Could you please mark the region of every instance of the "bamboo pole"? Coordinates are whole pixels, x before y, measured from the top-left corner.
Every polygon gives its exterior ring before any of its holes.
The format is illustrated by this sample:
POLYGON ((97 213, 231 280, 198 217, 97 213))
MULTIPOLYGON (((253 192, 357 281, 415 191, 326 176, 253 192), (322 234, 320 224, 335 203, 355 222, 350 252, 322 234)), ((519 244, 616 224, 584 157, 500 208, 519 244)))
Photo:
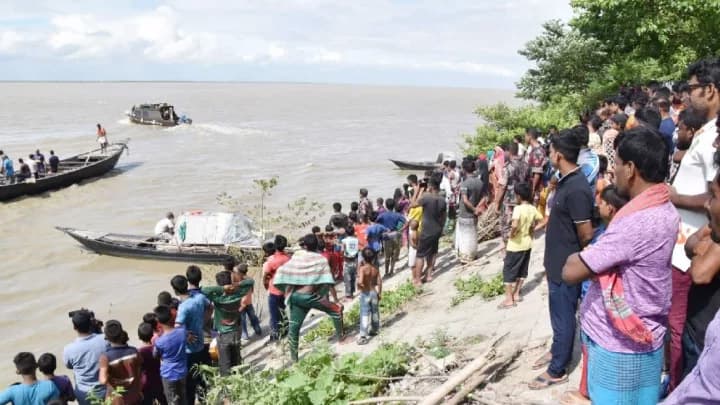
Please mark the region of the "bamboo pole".
POLYGON ((445 397, 457 387, 486 365, 494 356, 496 347, 510 334, 506 333, 493 341, 486 352, 467 365, 451 377, 448 381, 425 397, 419 405, 434 405, 442 402, 445 397))

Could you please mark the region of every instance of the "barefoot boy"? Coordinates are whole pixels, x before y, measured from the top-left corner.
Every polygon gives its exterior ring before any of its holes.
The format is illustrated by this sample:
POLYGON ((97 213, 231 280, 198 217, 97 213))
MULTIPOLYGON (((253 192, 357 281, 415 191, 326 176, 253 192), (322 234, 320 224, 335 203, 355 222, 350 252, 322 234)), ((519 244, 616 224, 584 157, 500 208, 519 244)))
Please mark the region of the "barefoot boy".
POLYGON ((542 219, 542 215, 531 205, 532 191, 528 183, 520 183, 515 186, 515 192, 518 205, 513 209, 510 236, 507 245, 503 271, 503 276, 505 285, 506 299, 499 305, 498 309, 504 309, 515 306, 520 300, 520 290, 528 272, 532 243, 532 234, 534 223, 542 219))
POLYGON ((382 288, 382 278, 377 267, 372 264, 374 262, 376 253, 371 248, 365 248, 362 252, 364 263, 359 267, 357 283, 360 293, 360 309, 361 313, 360 322, 360 337, 357 344, 363 345, 367 343, 369 335, 376 335, 380 327, 379 316, 379 302, 381 298, 382 288))

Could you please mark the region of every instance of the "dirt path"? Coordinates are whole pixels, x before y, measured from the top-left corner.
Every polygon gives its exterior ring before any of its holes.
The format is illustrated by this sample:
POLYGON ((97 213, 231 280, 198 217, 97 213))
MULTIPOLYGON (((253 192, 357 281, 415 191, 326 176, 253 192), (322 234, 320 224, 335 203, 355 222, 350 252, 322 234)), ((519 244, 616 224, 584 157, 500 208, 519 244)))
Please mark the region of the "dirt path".
MULTIPOLYGON (((457 292, 453 284, 458 277, 466 278, 474 274, 490 277, 502 271, 502 259, 499 254, 499 242, 491 241, 479 245, 480 259, 466 266, 462 266, 451 252, 446 252, 439 258, 438 269, 433 282, 425 285, 423 293, 390 319, 382 319, 381 334, 362 347, 355 343, 356 336, 352 335, 352 341, 338 347, 338 353, 370 353, 384 342, 405 342, 417 346, 442 333, 456 341, 477 342, 466 346, 463 355, 466 361, 484 350, 482 342, 509 332, 500 350, 508 350, 519 345, 523 350, 520 356, 496 381, 489 384, 476 395, 491 403, 524 404, 556 404, 563 391, 577 388, 579 377, 579 349, 575 353, 570 382, 542 391, 531 391, 526 384, 542 371, 531 370, 531 364, 549 348, 552 336, 547 306, 547 285, 544 281, 542 258, 544 238, 535 241, 528 280, 523 289, 524 300, 517 307, 503 310, 496 309, 501 297, 486 301, 479 297, 473 297, 453 307, 450 303, 457 292)), ((266 367, 281 367, 287 360, 285 350, 278 346, 263 346, 264 340, 250 343, 244 351, 244 355, 252 363, 266 367)), ((406 267, 385 282, 385 290, 391 290, 408 279, 410 274, 406 267)), ((314 314, 305 321, 305 331, 323 318, 324 314, 314 314)), ((301 349, 308 350, 310 345, 301 345, 301 349)), ((433 384, 427 384, 428 393, 433 384)))

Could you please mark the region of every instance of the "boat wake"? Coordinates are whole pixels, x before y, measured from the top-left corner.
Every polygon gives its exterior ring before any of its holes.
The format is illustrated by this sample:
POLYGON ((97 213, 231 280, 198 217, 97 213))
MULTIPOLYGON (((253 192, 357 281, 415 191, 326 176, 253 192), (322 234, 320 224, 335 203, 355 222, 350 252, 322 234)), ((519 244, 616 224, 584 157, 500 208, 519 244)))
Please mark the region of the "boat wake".
POLYGON ((210 136, 215 135, 240 135, 244 136, 261 135, 265 135, 268 133, 262 130, 251 128, 244 128, 228 125, 208 123, 199 123, 201 124, 183 125, 179 125, 175 127, 171 127, 164 129, 167 131, 192 131, 202 135, 210 136))

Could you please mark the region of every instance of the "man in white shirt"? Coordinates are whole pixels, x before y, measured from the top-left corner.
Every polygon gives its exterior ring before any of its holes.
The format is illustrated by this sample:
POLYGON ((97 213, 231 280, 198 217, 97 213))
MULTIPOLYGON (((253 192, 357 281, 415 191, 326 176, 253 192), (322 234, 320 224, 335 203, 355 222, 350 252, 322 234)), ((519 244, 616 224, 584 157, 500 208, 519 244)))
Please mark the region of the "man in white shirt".
POLYGON ((671 334, 670 351, 670 390, 674 389, 679 383, 682 377, 683 364, 682 339, 687 312, 688 294, 692 281, 687 272, 690 266, 690 262, 685 253, 685 240, 708 222, 704 206, 710 195, 710 187, 716 172, 713 161, 715 150, 713 143, 716 137, 716 128, 715 121, 720 109, 720 59, 707 59, 693 63, 687 68, 690 106, 708 122, 696 133, 682 160, 672 185, 671 200, 681 217, 681 225, 672 258, 672 297, 669 324, 671 334))
POLYGON ((173 239, 175 223, 174 222, 174 214, 170 211, 166 216, 166 218, 161 219, 156 225, 154 231, 155 235, 158 239, 169 240, 173 239))
POLYGON ((38 164, 36 160, 34 155, 30 154, 29 157, 27 164, 28 164, 33 178, 36 180, 38 179, 38 164))

